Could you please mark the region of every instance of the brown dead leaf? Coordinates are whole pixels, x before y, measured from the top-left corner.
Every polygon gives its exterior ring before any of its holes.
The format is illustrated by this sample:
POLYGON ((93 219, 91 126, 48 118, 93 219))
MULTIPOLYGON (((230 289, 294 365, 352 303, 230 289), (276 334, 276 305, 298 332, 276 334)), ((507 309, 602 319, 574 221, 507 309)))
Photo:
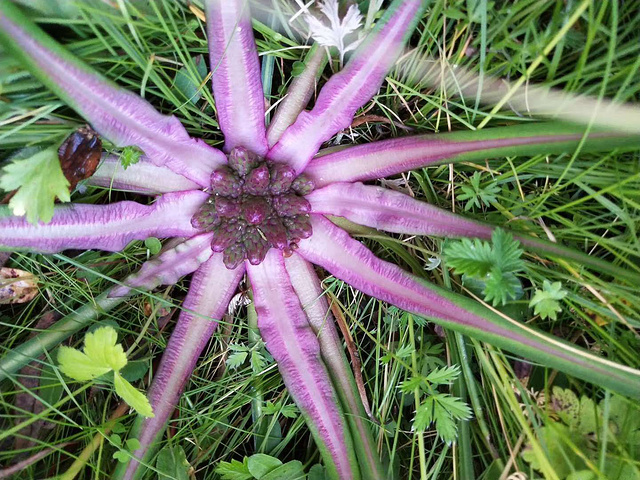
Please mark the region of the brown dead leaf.
POLYGON ((351 125, 351 129, 357 127, 365 123, 385 123, 394 125, 397 128, 407 131, 412 131, 413 129, 404 125, 400 122, 394 121, 386 117, 381 116, 377 115, 369 114, 367 115, 362 115, 354 119, 351 125))
POLYGON ((83 180, 91 176, 95 171, 101 158, 102 150, 102 143, 97 133, 88 126, 78 129, 65 139, 59 149, 58 154, 62 170, 70 185, 70 191, 74 190, 79 181, 83 180))
POLYGON ((37 277, 28 272, 11 268, 4 267, 0 269, 0 304, 14 304, 25 303, 30 301, 38 294, 37 277))

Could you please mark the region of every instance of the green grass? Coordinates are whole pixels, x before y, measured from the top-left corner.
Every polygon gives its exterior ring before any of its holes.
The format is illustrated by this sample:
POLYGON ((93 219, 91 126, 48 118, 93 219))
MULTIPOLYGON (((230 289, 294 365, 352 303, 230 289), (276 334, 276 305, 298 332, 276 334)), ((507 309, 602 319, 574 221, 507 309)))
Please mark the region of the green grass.
MULTIPOLYGON (((639 467, 630 475, 610 478, 640 478, 638 438, 600 423, 591 446, 575 435, 548 446, 540 441, 542 429, 558 422, 558 412, 551 400, 554 385, 601 402, 605 419, 614 396, 598 387, 535 365, 526 379, 515 373, 522 366, 517 357, 461 336, 441 331, 329 278, 325 284, 343 314, 358 351, 379 452, 389 467, 389 479, 516 479, 518 471, 530 478, 560 478, 556 451, 567 451, 589 460, 584 468, 607 473, 615 459, 624 458, 639 467), (427 396, 401 394, 400 384, 415 375, 445 364, 459 364, 462 374, 448 391, 464 399, 473 409, 474 419, 460 424, 458 442, 448 447, 430 429, 418 434, 411 429, 415 409, 427 396), (521 453, 531 450, 541 470, 533 470, 521 453)), ((568 92, 631 102, 639 100, 640 2, 497 1, 470 0, 453 2, 434 1, 411 41, 417 58, 431 55, 465 67, 486 79, 491 76, 549 85, 568 92), (585 10, 561 30, 580 7, 585 10)), ((566 244, 617 264, 639 264, 640 154, 613 152, 596 155, 573 152, 561 155, 493 159, 485 163, 433 167, 407 174, 401 188, 444 208, 462 212, 465 204, 456 199, 475 172, 481 172, 482 184, 499 187, 491 207, 474 208, 466 215, 546 238, 549 233, 566 244)), ((268 402, 288 407, 292 405, 273 362, 249 325, 245 306, 226 316, 187 386, 164 442, 182 447, 197 478, 216 479, 215 465, 263 451, 284 461, 299 459, 307 468, 320 461, 303 421, 264 411, 268 402), (234 370, 224 366, 235 345, 245 345, 264 355, 264 365, 246 362, 234 370), (271 432, 268 439, 256 434, 256 424, 271 432)), ((202 22, 183 2, 158 0, 149 2, 124 1, 128 14, 100 3, 83 7, 73 21, 48 14, 37 18, 76 55, 126 88, 142 95, 163 112, 177 115, 191 134, 219 147, 223 139, 214 120, 209 82, 202 84, 200 100, 191 103, 174 85, 180 68, 200 86, 194 58, 208 53, 202 22)), ((0 385, 0 466, 5 467, 51 449, 44 458, 24 468, 15 478, 48 478, 65 474, 94 436, 100 435, 119 402, 112 391, 98 385, 79 391, 81 384, 62 384, 55 371, 55 350, 35 365, 52 378, 39 383, 33 372, 16 377, 19 381, 0 385), (42 409, 22 411, 16 407, 17 395, 44 401, 42 409), (40 427, 30 431, 13 428, 25 420, 40 427)), ((505 306, 506 313, 621 363, 638 368, 640 309, 637 287, 613 282, 577 265, 543 260, 534 254, 525 254, 524 297, 505 306), (567 292, 557 322, 534 317, 527 301, 545 280, 561 283, 567 292)), ((41 292, 31 304, 0 307, 0 355, 25 341, 38 327, 38 321, 46 311, 64 315, 89 302, 148 258, 143 242, 135 242, 123 253, 86 252, 52 256, 13 254, 8 265, 37 274, 41 292)), ((382 89, 363 110, 403 124, 418 134, 530 121, 526 111, 513 111, 507 102, 499 113, 475 98, 460 99, 453 90, 439 91, 417 81, 411 66, 391 74, 382 89)), ((25 146, 54 144, 83 122, 77 115, 18 68, 11 58, 0 54, 0 159, 25 146)), ((128 355, 152 372, 167 342, 188 282, 133 298, 100 319, 117 324, 128 355)), ((288 10, 265 7, 255 25, 268 98, 272 105, 281 98, 294 61, 300 60, 307 48, 278 21, 288 10)), ((442 239, 363 234, 374 253, 434 282, 466 294, 473 294, 442 264, 429 272, 423 267, 442 252, 442 239)), ((115 447, 107 434, 76 478, 109 478, 115 447)), ((391 122, 363 123, 342 136, 342 144, 363 143, 403 134, 391 122)), ((100 203, 135 196, 100 189, 74 194, 75 200, 100 203)), ((134 417, 127 414, 117 420, 128 429, 134 417)), ((148 385, 149 373, 136 383, 142 389, 148 385)), ((78 347, 83 335, 74 335, 69 343, 78 347)))

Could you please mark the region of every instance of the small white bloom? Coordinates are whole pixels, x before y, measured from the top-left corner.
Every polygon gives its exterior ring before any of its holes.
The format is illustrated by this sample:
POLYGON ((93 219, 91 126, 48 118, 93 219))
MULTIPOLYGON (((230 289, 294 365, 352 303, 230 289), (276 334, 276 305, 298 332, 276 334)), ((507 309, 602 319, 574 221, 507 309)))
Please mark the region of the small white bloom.
POLYGON ((360 28, 363 18, 357 6, 355 5, 350 6, 343 19, 340 19, 339 12, 339 5, 338 0, 325 0, 320 7, 320 11, 326 16, 329 21, 330 25, 326 25, 317 18, 310 14, 305 14, 305 19, 309 25, 311 37, 321 45, 327 47, 335 47, 339 50, 341 64, 343 62, 344 56, 347 52, 354 50, 362 42, 361 38, 346 44, 346 37, 355 32, 360 28))
POLYGON ((439 266, 442 260, 438 257, 430 257, 428 260, 428 264, 423 268, 428 271, 429 271, 433 270, 439 266))

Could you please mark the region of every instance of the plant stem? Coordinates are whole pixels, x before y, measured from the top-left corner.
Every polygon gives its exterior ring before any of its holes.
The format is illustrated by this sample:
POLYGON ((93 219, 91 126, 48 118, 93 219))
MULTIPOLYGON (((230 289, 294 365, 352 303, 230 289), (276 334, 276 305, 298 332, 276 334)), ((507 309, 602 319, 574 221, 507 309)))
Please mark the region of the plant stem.
POLYGON ((113 298, 108 298, 109 290, 96 298, 94 303, 85 305, 61 319, 52 327, 42 332, 36 336, 15 347, 0 359, 0 381, 5 380, 17 372, 25 365, 39 357, 44 350, 51 350, 71 335, 97 319, 103 314, 125 301, 126 296, 113 298))
MULTIPOLYGON (((420 466, 420 478, 423 480, 427 480, 427 475, 425 451, 424 436, 424 432, 417 432, 418 443, 419 453, 418 451, 420 466)), ((409 320, 408 321, 409 341, 413 348, 411 355, 412 368, 416 375, 418 370, 417 358, 413 322, 413 315, 408 315, 409 320)), ((415 407, 417 411, 420 406, 420 393, 419 389, 415 389, 414 392, 415 407)))

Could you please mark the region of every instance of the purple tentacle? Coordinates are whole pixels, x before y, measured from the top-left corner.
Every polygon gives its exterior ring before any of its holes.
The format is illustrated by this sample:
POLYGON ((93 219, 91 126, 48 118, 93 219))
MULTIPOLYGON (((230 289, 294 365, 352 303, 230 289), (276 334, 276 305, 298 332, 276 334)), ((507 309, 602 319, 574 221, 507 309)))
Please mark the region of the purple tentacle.
POLYGON ((248 2, 243 0, 205 0, 213 90, 220 127, 225 137, 225 151, 229 152, 236 147, 242 146, 261 156, 265 155, 267 151, 265 120, 265 106, 257 50, 255 45, 248 2))
POLYGON ((509 318, 497 314, 466 298, 418 280, 395 265, 376 258, 364 245, 354 240, 344 231, 315 213, 312 217, 313 234, 310 238, 300 241, 297 252, 306 259, 323 267, 333 275, 365 293, 409 311, 426 317, 437 323, 479 339, 507 349, 550 366, 634 397, 640 397, 640 371, 606 360, 509 318))
POLYGON ((126 286, 120 286, 111 291, 109 297, 123 296, 129 294, 132 288, 142 288, 151 290, 161 285, 171 285, 177 283, 182 277, 194 272, 206 261, 212 256, 211 243, 214 234, 209 233, 195 236, 162 253, 157 257, 145 262, 138 273, 127 278, 125 282, 126 286))
MULTIPOLYGON (((184 309, 172 334, 150 388, 148 395, 156 417, 143 419, 139 418, 132 434, 139 440, 141 447, 133 453, 136 458, 143 459, 159 435, 163 433, 165 426, 176 406, 184 387, 195 367, 199 357, 217 326, 217 322, 226 312, 228 304, 244 272, 244 265, 232 270, 227 269, 223 263, 221 254, 215 254, 200 267, 193 276, 188 294, 183 304, 184 309)), ((119 465, 115 473, 116 478, 131 479, 138 475, 139 462, 134 460, 125 465, 119 465)))
POLYGON ((474 221, 412 198, 402 193, 375 186, 370 186, 359 183, 336 183, 317 190, 306 196, 311 205, 313 213, 317 213, 340 216, 359 224, 390 232, 448 237, 471 237, 490 238, 493 227, 474 221))
POLYGON ((333 381, 336 390, 346 411, 346 417, 354 437, 358 439, 354 444, 364 479, 379 480, 385 478, 373 438, 368 425, 368 420, 348 361, 344 353, 342 342, 334 325, 334 318, 330 311, 329 306, 319 279, 312 265, 296 253, 285 259, 285 265, 293 286, 311 326, 316 334, 319 342, 321 357, 327 368, 333 381))
POLYGON ((175 172, 168 168, 155 165, 145 157, 141 157, 138 163, 131 165, 125 169, 122 165, 120 159, 114 155, 108 155, 103 158, 95 173, 87 180, 88 184, 149 195, 198 189, 200 185, 175 172))
POLYGON ((280 251, 271 249, 262 263, 256 266, 247 265, 248 274, 251 282, 258 319, 258 326, 267 348, 278 363, 278 367, 289 392, 305 416, 328 467, 336 477, 345 479, 358 478, 357 465, 353 455, 350 436, 333 388, 326 369, 320 358, 318 340, 307 319, 293 288, 280 251))
MULTIPOLYGON (((332 183, 362 181, 377 179, 436 164, 457 161, 470 161, 509 155, 534 155, 540 153, 558 153, 575 149, 578 145, 584 133, 582 127, 569 126, 560 124, 528 124, 474 131, 464 131, 432 135, 424 135, 393 139, 356 146, 319 156, 311 161, 305 170, 305 174, 312 178, 318 188, 332 183)), ((613 142, 638 142, 637 138, 614 134, 592 133, 581 148, 588 150, 609 149, 613 142)))
POLYGON ((314 108, 308 112, 301 112, 294 124, 286 130, 277 144, 270 150, 268 157, 273 160, 286 162, 300 174, 322 144, 342 129, 349 127, 357 110, 367 102, 379 89, 387 73, 400 55, 406 42, 427 2, 422 0, 395 0, 378 24, 376 28, 356 51, 343 70, 332 77, 321 90, 314 108))
POLYGON ((205 187, 212 169, 226 162, 225 155, 198 139, 191 138, 177 118, 160 114, 147 102, 135 94, 123 89, 93 71, 85 64, 71 56, 66 50, 23 16, 18 9, 4 0, 0 5, 0 41, 7 48, 7 52, 17 57, 38 78, 84 117, 96 131, 117 145, 121 146, 134 145, 142 149, 152 162, 160 166, 164 165, 205 187))
POLYGON ((24 218, 11 215, 7 207, 0 207, 0 249, 29 250, 45 253, 52 253, 68 249, 99 249, 111 251, 120 251, 133 240, 142 240, 152 236, 163 238, 179 236, 190 237, 198 232, 191 226, 191 218, 208 198, 208 194, 198 191, 165 194, 153 205, 145 205, 128 201, 107 205, 72 204, 56 206, 52 221, 46 224, 32 225, 24 218))
POLYGON ((316 43, 308 54, 305 60, 305 69, 302 74, 293 79, 285 97, 279 104, 275 114, 266 133, 270 149, 278 142, 282 135, 290 125, 294 123, 299 114, 303 111, 309 102, 316 88, 318 78, 327 63, 327 54, 324 48, 319 47, 316 43))

